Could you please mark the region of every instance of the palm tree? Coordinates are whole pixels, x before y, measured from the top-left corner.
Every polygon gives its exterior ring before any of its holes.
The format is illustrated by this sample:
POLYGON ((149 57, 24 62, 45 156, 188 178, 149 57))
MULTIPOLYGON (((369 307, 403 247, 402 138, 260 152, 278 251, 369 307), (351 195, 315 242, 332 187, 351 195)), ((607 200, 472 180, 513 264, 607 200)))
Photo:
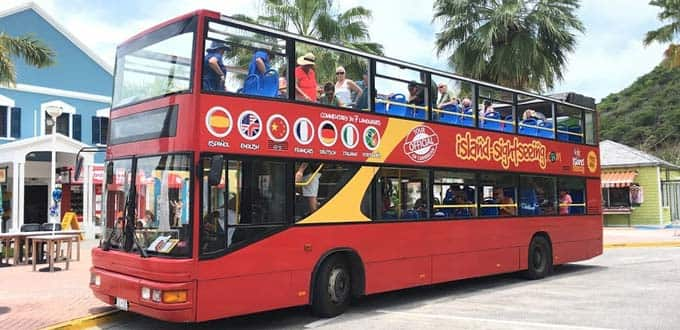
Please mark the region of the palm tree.
MULTIPOLYGON (((262 7, 263 15, 256 20, 261 23, 278 29, 290 31, 301 35, 374 54, 383 55, 383 47, 378 43, 370 42, 368 28, 365 22, 371 18, 371 11, 361 6, 354 7, 340 13, 335 7, 333 0, 264 0, 262 7)), ((335 65, 344 65, 350 77, 361 77, 361 73, 366 70, 367 63, 354 56, 332 52, 308 45, 298 44, 296 55, 300 56, 309 51, 315 53, 317 60, 316 72, 318 81, 335 81, 335 65)))
POLYGON ((28 64, 40 68, 54 64, 54 59, 55 53, 42 42, 30 35, 26 35, 18 37, 12 37, 0 32, 0 85, 14 85, 16 82, 16 72, 12 57, 17 57, 21 58, 28 64))
MULTIPOLYGON (((650 5, 659 7, 663 10, 658 14, 658 18, 663 21, 670 21, 669 23, 655 30, 648 31, 643 42, 646 47, 654 41, 662 43, 672 42, 675 36, 680 36, 680 0, 654 0, 650 1, 650 5)), ((667 65, 671 68, 680 67, 680 45, 672 43, 664 53, 667 65)))
POLYGON ((574 50, 576 42, 574 31, 584 32, 585 28, 574 12, 579 7, 578 0, 435 0, 433 21, 442 22, 443 30, 437 33, 436 46, 438 54, 446 53, 452 51, 448 58, 449 65, 463 75, 519 89, 526 89, 540 92, 553 87, 555 83, 563 78, 563 68, 566 63, 566 55, 574 50))

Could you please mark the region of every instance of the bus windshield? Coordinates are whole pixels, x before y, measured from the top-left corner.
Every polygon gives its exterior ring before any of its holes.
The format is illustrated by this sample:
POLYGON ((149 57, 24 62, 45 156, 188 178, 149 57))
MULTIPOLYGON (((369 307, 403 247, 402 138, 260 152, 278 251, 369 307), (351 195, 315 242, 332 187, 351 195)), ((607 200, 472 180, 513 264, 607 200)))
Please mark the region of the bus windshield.
POLYGON ((190 17, 159 29, 119 47, 117 52, 114 85, 113 108, 161 96, 189 91, 191 87, 192 57, 195 37, 196 17, 190 17))
POLYGON ((151 255, 175 257, 190 257, 191 222, 189 217, 190 193, 190 156, 185 154, 163 155, 110 161, 104 201, 105 207, 106 230, 104 240, 111 249, 125 250, 126 245, 133 252, 139 252, 140 247, 151 255), (134 231, 134 235, 126 235, 126 228, 129 232, 134 231), (134 219, 134 224, 127 223, 127 219, 134 219), (134 239, 134 242, 125 242, 129 239, 134 239))

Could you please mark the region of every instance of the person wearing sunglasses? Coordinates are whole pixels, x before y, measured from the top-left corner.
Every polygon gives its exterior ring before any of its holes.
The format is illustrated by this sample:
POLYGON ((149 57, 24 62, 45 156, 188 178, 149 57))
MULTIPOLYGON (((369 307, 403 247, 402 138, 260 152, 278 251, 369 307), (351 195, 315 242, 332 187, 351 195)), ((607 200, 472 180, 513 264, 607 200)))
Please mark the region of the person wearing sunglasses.
POLYGON ((346 77, 346 69, 342 66, 338 66, 336 69, 335 95, 344 106, 349 107, 353 106, 356 102, 352 98, 352 92, 354 92, 357 101, 363 93, 362 89, 353 81, 346 77))

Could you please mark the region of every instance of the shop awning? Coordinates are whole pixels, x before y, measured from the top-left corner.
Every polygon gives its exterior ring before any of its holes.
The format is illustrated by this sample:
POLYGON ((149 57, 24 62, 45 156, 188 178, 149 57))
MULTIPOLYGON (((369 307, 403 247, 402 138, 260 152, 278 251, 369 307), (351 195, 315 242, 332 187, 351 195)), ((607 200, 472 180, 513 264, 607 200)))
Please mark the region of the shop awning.
POLYGON ((637 171, 619 171, 615 172, 603 172, 601 175, 601 186, 604 188, 614 188, 629 187, 634 181, 637 175, 637 171))

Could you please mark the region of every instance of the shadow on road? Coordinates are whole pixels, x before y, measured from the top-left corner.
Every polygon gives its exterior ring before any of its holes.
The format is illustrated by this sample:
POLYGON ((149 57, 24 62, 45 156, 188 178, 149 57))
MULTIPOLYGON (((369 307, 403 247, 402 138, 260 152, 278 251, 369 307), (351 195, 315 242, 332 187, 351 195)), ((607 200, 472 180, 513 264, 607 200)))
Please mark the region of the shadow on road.
MULTIPOLYGON (((441 299, 459 299, 477 295, 489 290, 498 290, 507 289, 519 286, 526 286, 545 281, 552 281, 588 273, 603 271, 606 267, 590 265, 568 264, 557 267, 552 275, 546 279, 535 281, 530 281, 523 278, 521 273, 514 273, 463 280, 372 295, 361 299, 345 314, 332 321, 337 325, 344 319, 350 319, 355 320, 376 315, 379 310, 396 310, 414 308, 441 299)), ((163 322, 139 316, 122 315, 115 328, 121 326, 126 329, 144 329, 151 328, 174 329, 205 329, 226 328, 249 329, 291 328, 314 327, 314 322, 320 325, 324 320, 312 316, 308 306, 302 306, 212 321, 189 325, 163 322)))

